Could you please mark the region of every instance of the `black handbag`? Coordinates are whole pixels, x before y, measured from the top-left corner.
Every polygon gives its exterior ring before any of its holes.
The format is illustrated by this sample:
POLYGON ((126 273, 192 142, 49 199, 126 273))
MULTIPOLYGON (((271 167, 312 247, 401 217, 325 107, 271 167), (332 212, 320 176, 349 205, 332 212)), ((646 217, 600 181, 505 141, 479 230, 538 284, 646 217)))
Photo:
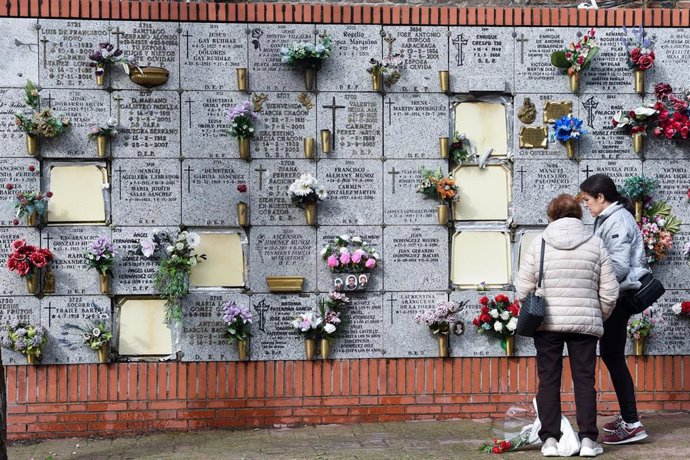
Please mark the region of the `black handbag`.
POLYGON ((661 282, 654 277, 652 273, 647 273, 638 280, 641 282, 641 287, 630 296, 627 303, 631 311, 635 313, 640 313, 652 305, 665 293, 665 289, 661 282))
MULTIPOLYGON (((537 329, 543 321, 546 314, 546 299, 531 292, 526 297, 522 302, 520 309, 516 331, 516 334, 527 337, 533 337, 537 329)), ((537 289, 541 288, 543 275, 543 271, 545 248, 545 242, 542 237, 541 252, 541 256, 537 289)))

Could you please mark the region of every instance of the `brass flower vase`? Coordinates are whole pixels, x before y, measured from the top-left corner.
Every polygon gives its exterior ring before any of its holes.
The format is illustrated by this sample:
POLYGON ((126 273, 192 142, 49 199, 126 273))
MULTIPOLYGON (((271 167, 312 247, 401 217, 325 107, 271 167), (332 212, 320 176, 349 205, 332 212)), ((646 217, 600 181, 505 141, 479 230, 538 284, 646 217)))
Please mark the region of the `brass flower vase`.
POLYGON ((308 360, 312 360, 314 356, 315 352, 315 340, 313 339, 305 339, 304 342, 306 358, 308 360))
POLYGON ((374 68, 371 73, 372 81, 372 87, 373 91, 381 91, 382 89, 382 73, 380 69, 374 68))
POLYGON ((644 354, 645 344, 645 340, 644 338, 640 338, 638 339, 633 339, 633 354, 636 356, 643 356, 644 354))
POLYGON ((315 138, 311 137, 307 137, 305 138, 304 139, 304 157, 308 159, 312 159, 314 158, 315 150, 315 138))
POLYGON ((26 222, 28 226, 36 226, 40 221, 37 211, 33 211, 32 213, 26 216, 26 222))
POLYGON ((108 136, 102 135, 100 135, 96 137, 96 139, 97 153, 99 158, 103 158, 106 156, 107 150, 107 142, 108 136))
POLYGON ((38 294, 39 290, 40 281, 40 277, 38 269, 33 269, 29 276, 25 276, 26 285, 28 294, 33 295, 38 294))
POLYGON ((26 146, 28 155, 32 156, 36 156, 38 153, 38 149, 39 139, 38 135, 28 134, 27 132, 26 136, 26 146))
POLYGON ((316 69, 312 67, 306 67, 304 70, 304 76, 305 88, 307 91, 311 91, 314 89, 316 80, 316 69))
POLYGON ((40 361, 35 355, 31 354, 26 354, 26 358, 28 366, 29 365, 37 365, 41 362, 40 361))
POLYGON ((515 336, 510 336, 505 339, 505 356, 510 357, 514 356, 515 352, 515 336))
POLYGON ((236 343, 238 355, 238 359, 241 361, 246 361, 248 358, 249 341, 247 340, 237 340, 236 343))
POLYGON ((98 363, 103 364, 108 363, 109 351, 109 346, 106 342, 97 349, 98 363))
POLYGON ((443 159, 447 159, 449 154, 449 137, 439 137, 439 147, 440 157, 443 159))
POLYGON ((449 219, 449 207, 448 205, 444 203, 445 204, 439 204, 437 207, 438 219, 438 223, 441 225, 445 225, 448 223, 449 219))
POLYGON ((325 360, 329 359, 330 349, 330 342, 328 339, 322 338, 319 343, 319 347, 320 357, 321 360, 325 360))
POLYGON ((238 202, 237 205, 237 219, 238 225, 244 227, 249 225, 249 213, 248 204, 244 202, 238 202))
POLYGON ((634 133, 636 134, 632 134, 632 141, 633 149, 634 153, 639 154, 642 152, 644 143, 644 134, 642 133, 634 133))
POLYGON ((237 87, 238 91, 245 92, 247 91, 248 87, 247 72, 247 68, 236 68, 237 87))
POLYGON ((322 129, 320 133, 321 141, 321 145, 322 153, 327 154, 331 152, 331 134, 330 130, 326 129, 322 129))
POLYGON ((569 81, 570 89, 572 93, 579 93, 580 89, 580 77, 579 72, 575 72, 571 74, 569 74, 569 81))
POLYGON ((105 82, 105 70, 104 65, 100 64, 97 64, 96 68, 96 72, 101 71, 100 73, 96 73, 95 77, 96 79, 96 84, 99 86, 104 86, 105 82))
POLYGON ((575 140, 573 139, 568 139, 565 143, 567 158, 572 161, 575 157, 576 151, 576 147, 575 140))
POLYGON ((449 71, 447 70, 441 70, 443 71, 439 71, 439 84, 441 92, 446 93, 450 92, 449 83, 449 71))
POLYGON ((645 94, 645 82, 644 77, 645 73, 644 70, 633 70, 634 80, 634 89, 636 93, 641 94, 645 94))
POLYGON ((643 211, 643 201, 634 201, 634 204, 635 218, 638 223, 642 223, 643 211))
POLYGON ((304 208, 306 223, 311 226, 315 225, 316 221, 317 212, 316 203, 305 203, 304 208))
POLYGON ((101 294, 105 294, 106 295, 110 293, 110 282, 111 278, 109 273, 105 273, 105 274, 99 272, 99 282, 100 290, 101 294))
POLYGON ((238 141, 240 158, 246 161, 250 160, 249 159, 250 149, 250 139, 248 138, 238 138, 238 141))
POLYGON ((439 334, 437 338, 438 342, 438 347, 439 357, 444 358, 450 356, 449 349, 449 335, 445 334, 439 334))

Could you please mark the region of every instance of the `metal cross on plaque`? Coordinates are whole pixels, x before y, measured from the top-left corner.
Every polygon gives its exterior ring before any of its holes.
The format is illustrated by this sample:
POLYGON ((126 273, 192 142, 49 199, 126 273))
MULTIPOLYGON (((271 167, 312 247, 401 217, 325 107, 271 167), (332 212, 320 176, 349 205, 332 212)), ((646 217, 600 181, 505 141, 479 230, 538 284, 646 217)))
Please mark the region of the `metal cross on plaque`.
POLYGON ((261 163, 259 166, 260 167, 255 169, 255 171, 259 173, 259 190, 262 190, 263 186, 263 173, 267 171, 263 166, 261 163))
POLYGON ((456 61, 456 66, 464 66, 464 48, 468 43, 468 39, 464 37, 463 32, 452 39, 452 43, 455 47, 457 52, 456 61))
POLYGON ((122 174, 125 170, 120 165, 117 170, 114 171, 117 172, 118 176, 118 192, 119 198, 121 201, 122 197, 122 187, 123 189, 122 182, 122 174))
POLYGON ((388 124, 391 125, 392 121, 392 106, 394 103, 390 97, 389 97, 385 103, 388 107, 388 124))
POLYGON ((346 108, 346 106, 342 105, 336 105, 336 100, 335 96, 333 96, 331 105, 324 105, 321 107, 332 110, 332 130, 331 128, 332 145, 335 146, 336 140, 336 113, 337 109, 346 108))
POLYGON ((49 41, 47 38, 43 37, 40 41, 43 45, 43 67, 46 68, 47 68, 47 44, 49 41))
POLYGON ((521 64, 524 64, 524 50, 525 44, 528 40, 529 39, 525 38, 523 33, 521 33, 519 38, 515 40, 520 43, 520 60, 521 64))
POLYGON ((262 299, 258 304, 254 304, 254 310, 258 313, 259 317, 258 322, 258 327, 260 331, 265 332, 265 328, 266 320, 265 316, 266 312, 270 309, 270 305, 266 303, 266 299, 262 299))
POLYGON ((51 327, 52 309, 54 308, 51 301, 48 301, 47 303, 48 305, 43 309, 48 310, 48 327, 51 327))
POLYGON ((599 102, 595 101, 593 96, 582 103, 583 107, 587 110, 587 123, 590 128, 594 128, 594 120, 595 116, 594 111, 598 106, 599 102))
POLYGON ((520 191, 523 192, 524 190, 524 173, 528 172, 526 171, 522 165, 521 165, 519 170, 516 171, 517 174, 520 174, 520 191))
POLYGON ((189 165, 183 170, 187 172, 187 180, 188 184, 187 189, 187 193, 191 193, 191 172, 195 171, 193 170, 195 169, 191 168, 191 165, 189 165))
POLYGON ((397 172, 394 166, 388 173, 390 175, 392 175, 392 194, 395 194, 396 192, 396 176, 401 173, 398 170, 397 172))
POLYGON ((195 102, 195 101, 191 99, 191 96, 189 96, 187 100, 184 102, 188 104, 188 110, 189 126, 190 130, 192 127, 192 103, 195 102))
POLYGON ((394 323, 394 307, 395 302, 400 299, 395 298, 393 293, 391 293, 390 298, 386 301, 390 302, 390 320, 392 326, 394 323))
POLYGON ((594 170, 591 170, 588 164, 587 164, 585 169, 582 170, 582 172, 585 172, 587 178, 589 177, 590 173, 594 172, 594 170))
POLYGON ((189 38, 193 36, 189 32, 189 30, 187 30, 182 36, 186 38, 186 58, 189 59, 189 38))

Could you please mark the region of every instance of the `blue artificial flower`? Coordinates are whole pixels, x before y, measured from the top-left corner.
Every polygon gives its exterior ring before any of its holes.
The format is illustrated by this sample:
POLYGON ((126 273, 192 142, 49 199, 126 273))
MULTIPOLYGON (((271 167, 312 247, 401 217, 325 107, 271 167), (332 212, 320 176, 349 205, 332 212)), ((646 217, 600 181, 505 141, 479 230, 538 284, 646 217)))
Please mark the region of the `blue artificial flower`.
POLYGON ((557 140, 565 142, 571 139, 578 139, 582 134, 586 134, 586 130, 582 129, 583 120, 573 117, 569 115, 565 115, 556 121, 554 125, 555 136, 557 140))

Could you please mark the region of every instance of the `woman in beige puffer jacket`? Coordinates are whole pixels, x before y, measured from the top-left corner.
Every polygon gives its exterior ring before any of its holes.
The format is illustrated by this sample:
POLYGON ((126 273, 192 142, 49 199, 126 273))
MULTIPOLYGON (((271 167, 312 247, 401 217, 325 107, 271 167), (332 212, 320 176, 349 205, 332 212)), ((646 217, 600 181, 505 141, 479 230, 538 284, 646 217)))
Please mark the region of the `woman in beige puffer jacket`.
POLYGON ((544 443, 542 450, 543 456, 559 456, 557 441, 560 437, 560 395, 563 346, 567 343, 576 401, 577 422, 582 443, 580 456, 595 456, 604 451, 597 442, 595 375, 596 349, 598 339, 603 333, 603 321, 612 313, 618 294, 619 287, 611 260, 602 240, 587 230, 581 220, 582 210, 579 204, 572 196, 564 194, 556 198, 549 204, 547 212, 550 222, 540 238, 536 238, 523 256, 520 270, 515 279, 516 297, 523 299, 536 289, 540 258, 542 238, 546 243, 541 293, 546 300, 546 317, 534 336, 539 382, 537 397, 538 412, 542 427, 538 434, 544 443))

